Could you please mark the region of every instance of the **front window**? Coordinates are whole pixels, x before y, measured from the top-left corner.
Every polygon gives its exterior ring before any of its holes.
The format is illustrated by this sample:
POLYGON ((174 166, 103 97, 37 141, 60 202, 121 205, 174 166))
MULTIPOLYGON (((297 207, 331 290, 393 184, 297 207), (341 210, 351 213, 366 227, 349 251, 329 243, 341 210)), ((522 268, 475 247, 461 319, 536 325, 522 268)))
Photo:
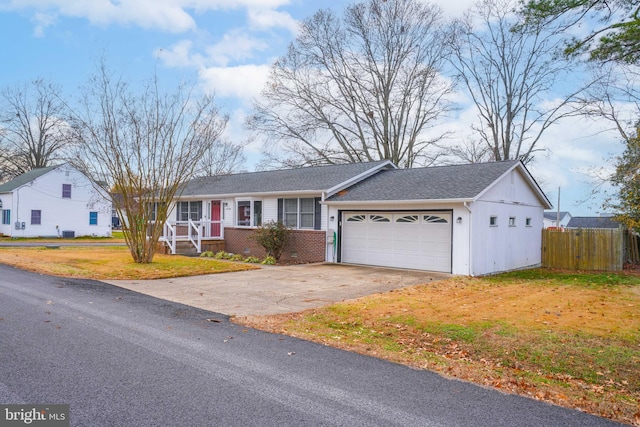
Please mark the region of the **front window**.
POLYGON ((185 221, 185 222, 190 220, 195 221, 199 221, 202 217, 202 201, 187 201, 183 202, 178 202, 177 215, 177 220, 180 221, 185 221))
POLYGON ((237 226, 251 226, 251 201, 239 201, 237 204, 237 213, 238 211, 237 220, 237 226))
POLYGON ((489 225, 493 227, 496 227, 498 224, 498 220, 497 216, 490 216, 489 221, 489 225))
POLYGON ((283 208, 283 222, 286 227, 293 228, 300 228, 313 229, 315 225, 315 198, 297 198, 295 199, 284 199, 283 208))
POLYGON ((7 225, 11 223, 10 210, 2 210, 2 223, 3 225, 7 225))
POLYGON ((98 212, 90 212, 89 215, 89 225, 97 225, 98 223, 98 212))
POLYGON ((41 225, 41 210, 31 210, 31 225, 41 225))
POLYGON ((262 226, 262 201, 258 200, 242 200, 237 202, 237 218, 236 225, 241 227, 258 226, 262 226))
POLYGON ((71 198, 71 185, 69 184, 62 184, 62 198, 71 198))

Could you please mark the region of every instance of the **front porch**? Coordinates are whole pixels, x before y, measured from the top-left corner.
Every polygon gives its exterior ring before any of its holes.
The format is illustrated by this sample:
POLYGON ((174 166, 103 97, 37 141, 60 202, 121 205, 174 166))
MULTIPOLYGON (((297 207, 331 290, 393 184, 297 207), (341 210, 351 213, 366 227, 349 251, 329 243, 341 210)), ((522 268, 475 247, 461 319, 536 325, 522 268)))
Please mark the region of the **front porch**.
POLYGON ((163 227, 163 233, 158 242, 163 246, 165 253, 170 254, 197 254, 207 251, 217 252, 224 250, 225 246, 224 237, 224 228, 221 220, 203 220, 197 221, 190 220, 186 221, 167 221, 163 227))

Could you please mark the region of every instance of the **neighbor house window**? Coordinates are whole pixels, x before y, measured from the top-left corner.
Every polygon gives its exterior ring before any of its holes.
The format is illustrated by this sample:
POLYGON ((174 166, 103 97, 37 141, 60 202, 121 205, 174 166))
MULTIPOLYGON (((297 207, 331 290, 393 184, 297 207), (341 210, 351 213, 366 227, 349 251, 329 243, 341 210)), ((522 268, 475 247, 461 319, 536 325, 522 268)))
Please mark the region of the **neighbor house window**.
POLYGON ((497 216, 490 216, 489 226, 497 226, 498 224, 498 220, 497 216))
POLYGON ((164 203, 154 202, 149 202, 148 206, 149 208, 149 212, 150 220, 152 221, 156 221, 158 217, 158 208, 166 205, 164 203))
POLYGON ((282 215, 280 219, 286 227, 305 229, 312 229, 317 228, 317 219, 316 215, 320 215, 316 208, 316 199, 312 198, 296 198, 292 199, 282 199, 282 215))
POLYGON ((5 225, 9 225, 11 222, 10 210, 2 210, 2 224, 5 225))
POLYGON ((525 223, 525 224, 527 227, 531 227, 532 225, 532 219, 530 218, 526 218, 525 223))
POLYGON ((509 226, 511 227, 515 227, 516 225, 516 218, 514 217, 509 217, 509 226))
POLYGON ((177 209, 177 220, 180 221, 199 221, 202 217, 202 201, 187 201, 183 202, 178 202, 177 209))
POLYGON ((41 225, 41 210, 31 210, 31 225, 41 225))
POLYGON ((98 212, 89 212, 89 225, 98 225, 98 212))
POLYGON ((62 198, 71 198, 71 184, 62 184, 62 198))
POLYGON ((248 227, 249 226, 262 226, 262 201, 258 200, 242 200, 237 202, 237 216, 236 225, 248 227))

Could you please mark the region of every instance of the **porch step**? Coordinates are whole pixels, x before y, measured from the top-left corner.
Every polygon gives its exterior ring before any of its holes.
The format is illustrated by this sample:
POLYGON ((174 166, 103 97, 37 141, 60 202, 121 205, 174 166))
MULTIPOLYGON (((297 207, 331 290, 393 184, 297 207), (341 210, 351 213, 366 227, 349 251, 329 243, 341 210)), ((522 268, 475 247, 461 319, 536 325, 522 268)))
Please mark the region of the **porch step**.
POLYGON ((194 255, 198 254, 198 253, 195 247, 189 242, 183 242, 179 241, 181 242, 176 242, 176 254, 181 255, 194 255))

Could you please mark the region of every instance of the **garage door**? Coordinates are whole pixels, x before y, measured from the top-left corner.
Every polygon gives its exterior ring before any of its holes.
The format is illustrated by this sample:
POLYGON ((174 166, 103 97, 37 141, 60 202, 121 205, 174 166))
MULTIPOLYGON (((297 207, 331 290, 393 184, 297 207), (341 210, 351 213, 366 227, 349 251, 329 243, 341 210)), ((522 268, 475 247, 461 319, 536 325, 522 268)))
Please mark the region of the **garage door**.
POLYGON ((451 254, 452 216, 451 212, 344 212, 342 218, 341 262, 445 272, 451 272, 451 254))

